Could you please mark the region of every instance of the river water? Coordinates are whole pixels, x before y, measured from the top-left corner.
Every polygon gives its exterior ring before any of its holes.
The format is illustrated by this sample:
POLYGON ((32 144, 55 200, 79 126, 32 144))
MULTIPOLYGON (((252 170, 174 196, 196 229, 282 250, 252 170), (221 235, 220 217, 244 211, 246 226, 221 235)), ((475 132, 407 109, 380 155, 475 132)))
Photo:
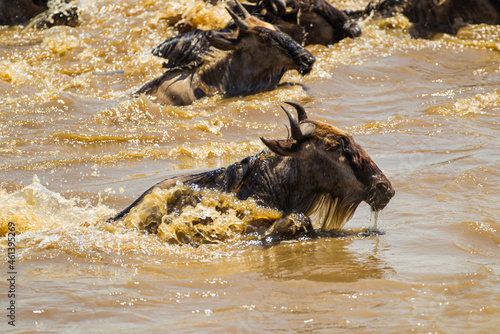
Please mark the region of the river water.
MULTIPOLYGON (((301 84, 243 98, 209 97, 184 107, 165 107, 145 97, 129 98, 141 84, 162 73, 161 61, 149 53, 157 44, 177 33, 173 23, 205 29, 221 27, 230 19, 221 3, 214 6, 193 0, 162 1, 158 0, 81 0, 82 23, 77 27, 56 27, 40 31, 0 27, 0 163, 1 327, 1 332, 100 333, 172 332, 183 333, 495 333, 500 326, 500 140, 500 26, 475 25, 461 29, 457 36, 438 35, 431 39, 412 39, 409 24, 403 17, 362 22, 363 35, 330 47, 308 46, 317 59, 313 72, 304 77, 289 71, 282 80, 301 84), (386 234, 366 237, 346 233, 344 237, 294 241, 267 248, 252 241, 235 238, 199 247, 172 245, 159 235, 148 235, 122 223, 108 224, 103 221, 130 203, 153 184, 169 176, 225 166, 264 148, 258 137, 285 138, 287 119, 278 106, 286 99, 303 103, 311 118, 323 120, 350 132, 391 180, 397 194, 378 217, 378 226, 386 234), (16 231, 14 268, 9 268, 6 233, 12 221, 16 231), (8 325, 9 300, 16 302, 16 327, 8 325), (8 297, 9 273, 15 270, 15 297, 8 297)), ((344 229, 360 230, 374 224, 368 205, 362 204, 344 229)), ((366 0, 333 1, 339 8, 362 8, 366 0)))

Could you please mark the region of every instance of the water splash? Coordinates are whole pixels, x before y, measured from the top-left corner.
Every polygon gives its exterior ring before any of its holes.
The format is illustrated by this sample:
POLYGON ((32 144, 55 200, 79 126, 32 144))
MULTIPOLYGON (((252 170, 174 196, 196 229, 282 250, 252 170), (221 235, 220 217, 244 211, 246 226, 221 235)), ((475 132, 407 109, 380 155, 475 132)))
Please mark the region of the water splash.
POLYGON ((32 184, 10 194, 4 192, 0 193, 0 236, 4 236, 7 232, 9 222, 16 222, 16 233, 21 234, 30 231, 40 231, 48 229, 55 229, 59 228, 87 222, 88 223, 95 222, 99 219, 112 211, 107 206, 100 204, 93 207, 78 198, 67 199, 59 194, 49 190, 41 184, 37 175, 34 175, 32 184))
POLYGON ((158 234, 159 238, 170 244, 190 244, 194 245, 216 243, 227 241, 259 240, 259 235, 270 227, 274 221, 282 217, 283 213, 277 210, 263 207, 257 204, 254 199, 239 200, 232 194, 219 192, 207 189, 183 185, 180 181, 174 186, 167 189, 155 188, 152 192, 145 196, 141 203, 132 209, 128 215, 123 219, 125 225, 140 230, 145 230, 158 234))

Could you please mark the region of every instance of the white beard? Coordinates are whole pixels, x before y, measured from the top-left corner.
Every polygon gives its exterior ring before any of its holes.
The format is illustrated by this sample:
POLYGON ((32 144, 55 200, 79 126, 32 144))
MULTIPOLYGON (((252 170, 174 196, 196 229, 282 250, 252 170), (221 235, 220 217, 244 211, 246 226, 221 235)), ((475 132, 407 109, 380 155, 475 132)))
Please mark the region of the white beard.
POLYGON ((315 200, 306 213, 311 220, 312 225, 315 230, 327 231, 336 230, 341 230, 346 223, 351 219, 356 209, 360 202, 350 200, 347 198, 340 198, 336 197, 334 198, 329 194, 322 194, 315 200))

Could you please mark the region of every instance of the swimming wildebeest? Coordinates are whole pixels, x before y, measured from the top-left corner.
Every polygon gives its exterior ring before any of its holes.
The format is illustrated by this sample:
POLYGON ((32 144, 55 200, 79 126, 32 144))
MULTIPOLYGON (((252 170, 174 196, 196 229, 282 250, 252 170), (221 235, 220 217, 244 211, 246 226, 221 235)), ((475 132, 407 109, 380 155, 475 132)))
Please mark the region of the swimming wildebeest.
MULTIPOLYGON (((287 2, 283 0, 263 0, 253 4, 247 4, 241 5, 238 1, 230 2, 231 9, 235 12, 239 12, 245 17, 252 15, 263 21, 273 24, 276 28, 292 37, 295 41, 304 46, 311 44, 320 44, 327 45, 336 43, 347 37, 355 38, 361 34, 361 30, 358 24, 343 12, 335 8, 324 0, 309 0, 305 1, 291 0, 287 2)), ((167 59, 164 67, 171 68, 200 62, 207 52, 210 46, 207 36, 210 32, 196 29, 190 32, 172 37, 160 44, 151 52, 155 55, 167 59)), ((237 30, 237 24, 230 24, 218 32, 228 34, 237 30)))
POLYGON ((35 21, 29 24, 37 28, 49 28, 56 25, 63 25, 76 26, 79 20, 78 15, 78 10, 73 0, 62 0, 58 3, 52 4, 56 7, 48 9, 49 0, 0 0, 0 25, 9 25, 26 24, 32 19, 37 17, 35 21), (45 15, 39 15, 43 13, 45 15))
POLYGON ((317 44, 328 45, 336 43, 343 39, 348 37, 353 38, 358 37, 361 33, 361 29, 355 20, 350 19, 344 12, 334 7, 325 0, 260 0, 253 6, 247 6, 255 16, 257 12, 264 21, 271 23, 303 45, 317 44))
POLYGON ((398 13, 405 15, 414 25, 412 32, 415 36, 429 36, 435 33, 443 33, 456 34, 461 27, 467 24, 478 24, 482 23, 495 25, 500 24, 500 0, 385 0, 377 1, 371 0, 364 10, 349 13, 350 17, 366 17, 370 16, 377 18, 390 17, 398 13))
MULTIPOLYGON (((216 94, 220 94, 225 97, 244 96, 276 88, 285 72, 294 69, 302 75, 308 74, 312 69, 315 59, 313 55, 288 36, 271 25, 252 16, 243 10, 244 20, 227 7, 238 28, 230 32, 208 31, 204 37, 211 46, 209 50, 193 62, 167 70, 163 75, 145 84, 136 94, 147 94, 156 98, 158 102, 173 105, 187 105, 200 98, 216 94)), ((176 47, 177 57, 184 57, 183 50, 176 47)))
MULTIPOLYGON (((268 148, 256 155, 244 159, 227 167, 201 173, 167 179, 153 186, 128 207, 107 221, 115 221, 127 215, 144 202, 146 197, 156 189, 170 189, 180 182, 186 185, 200 188, 208 188, 218 192, 232 193, 240 200, 252 198, 263 206, 283 211, 283 216, 273 222, 269 221, 263 239, 297 238, 303 235, 323 231, 340 230, 351 217, 360 203, 364 201, 370 205, 372 210, 377 212, 383 209, 394 195, 395 191, 384 174, 350 135, 331 125, 319 121, 309 120, 303 107, 296 102, 285 102, 297 109, 298 121, 286 108, 282 107, 289 118, 291 137, 283 140, 261 139, 268 148)), ((143 228, 154 232, 162 221, 162 215, 158 207, 148 208, 143 228)), ((176 199, 174 205, 197 205, 196 200, 176 199)), ((179 208, 170 207, 166 210, 178 210, 179 208)))

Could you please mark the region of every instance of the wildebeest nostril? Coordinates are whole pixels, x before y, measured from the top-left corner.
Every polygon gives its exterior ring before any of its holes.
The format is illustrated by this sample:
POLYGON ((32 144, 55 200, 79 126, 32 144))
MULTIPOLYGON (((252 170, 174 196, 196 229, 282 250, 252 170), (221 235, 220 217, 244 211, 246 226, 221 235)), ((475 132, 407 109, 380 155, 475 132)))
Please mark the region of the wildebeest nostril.
POLYGON ((355 22, 346 22, 343 28, 346 33, 347 36, 353 38, 357 37, 361 35, 361 29, 357 23, 355 22))
POLYGON ((301 75, 306 75, 311 72, 313 65, 316 61, 315 57, 310 54, 305 53, 301 54, 300 54, 298 58, 300 63, 299 68, 298 70, 301 75))
POLYGON ((380 182, 376 184, 376 189, 381 192, 384 193, 388 190, 388 187, 386 183, 380 182))
POLYGON ((389 197, 393 197, 395 193, 395 192, 391 186, 388 183, 384 182, 378 182, 375 186, 375 187, 379 193, 383 194, 385 196, 389 197))

